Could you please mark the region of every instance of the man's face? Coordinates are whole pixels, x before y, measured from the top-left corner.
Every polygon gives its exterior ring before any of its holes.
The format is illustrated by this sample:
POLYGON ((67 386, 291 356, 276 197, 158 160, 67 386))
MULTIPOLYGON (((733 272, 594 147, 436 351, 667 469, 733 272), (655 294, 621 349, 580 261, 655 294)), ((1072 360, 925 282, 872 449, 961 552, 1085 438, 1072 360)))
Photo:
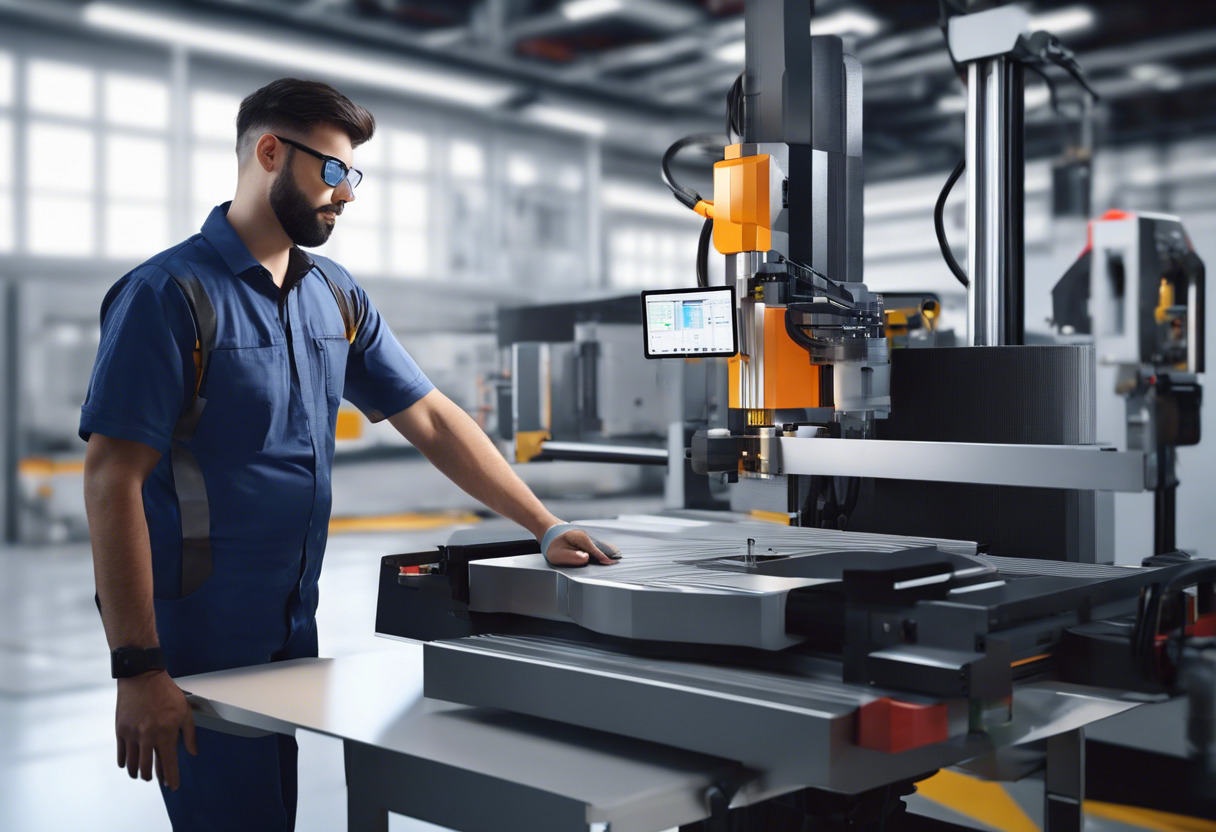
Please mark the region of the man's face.
MULTIPOLYGON (((321 176, 322 160, 288 145, 283 145, 286 151, 285 163, 274 180, 269 193, 270 205, 285 232, 295 245, 316 248, 327 241, 346 203, 355 197, 346 179, 335 188, 326 185, 321 176)), ((323 154, 333 156, 351 166, 353 154, 349 138, 341 129, 322 124, 303 136, 287 136, 323 154)))

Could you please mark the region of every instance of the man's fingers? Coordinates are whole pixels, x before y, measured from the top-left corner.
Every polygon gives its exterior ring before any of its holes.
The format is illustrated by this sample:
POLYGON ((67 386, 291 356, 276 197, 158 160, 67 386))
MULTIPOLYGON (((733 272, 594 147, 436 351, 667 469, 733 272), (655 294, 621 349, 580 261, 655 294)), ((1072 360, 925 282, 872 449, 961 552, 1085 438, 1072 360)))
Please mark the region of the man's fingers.
POLYGON ((119 768, 125 767, 126 761, 126 743, 124 739, 116 736, 117 744, 117 764, 119 768))
POLYGON ((154 747, 149 737, 140 741, 140 757, 139 772, 143 780, 147 781, 151 781, 154 758, 154 747))
POLYGON ((166 786, 171 790, 176 791, 179 786, 179 766, 177 756, 176 736, 172 740, 163 741, 156 749, 157 753, 158 776, 162 785, 166 786))
POLYGON ((196 736, 195 724, 191 713, 187 713, 181 727, 182 734, 186 750, 193 756, 197 756, 198 752, 196 736))
POLYGON ((585 564, 589 557, 586 552, 576 550, 571 548, 567 545, 556 544, 549 549, 551 553, 548 558, 549 562, 555 565, 564 566, 576 566, 585 564))
POLYGON ((585 532, 578 532, 578 543, 580 550, 590 554, 598 563, 608 565, 613 564, 615 561, 611 558, 598 547, 590 536, 585 532))
POLYGON ((133 779, 137 779, 139 771, 140 749, 138 742, 129 739, 126 743, 125 763, 129 776, 133 779))

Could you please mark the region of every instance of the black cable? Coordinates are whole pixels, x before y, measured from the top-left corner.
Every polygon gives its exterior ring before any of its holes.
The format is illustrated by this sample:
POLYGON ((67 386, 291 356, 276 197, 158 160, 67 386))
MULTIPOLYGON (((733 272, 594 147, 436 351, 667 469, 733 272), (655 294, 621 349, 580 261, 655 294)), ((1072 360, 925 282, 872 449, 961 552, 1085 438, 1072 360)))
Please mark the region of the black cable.
POLYGON ((785 329, 787 334, 794 343, 806 350, 811 351, 819 346, 815 340, 805 334, 798 326, 793 323, 790 313, 792 311, 788 305, 784 319, 785 329))
POLYGON ((733 136, 742 137, 744 129, 742 107, 744 99, 742 94, 743 74, 740 73, 730 87, 727 94, 727 115, 726 128, 728 143, 733 136))
POLYGON ((934 226, 940 249, 949 269, 963 286, 969 289, 970 282, 968 277, 955 258, 946 237, 944 225, 944 210, 946 201, 953 187, 965 169, 965 158, 960 160, 946 181, 940 193, 934 208, 934 226))
MULTIPOLYGON (((1145 590, 1132 638, 1133 657, 1146 679, 1164 682, 1155 661, 1155 644, 1160 626, 1162 605, 1171 592, 1183 589, 1189 585, 1216 579, 1216 561, 1205 560, 1190 563, 1176 569, 1171 577, 1164 581, 1151 585, 1145 590)), ((1185 637, 1185 615, 1177 622, 1185 637)))
POLYGON ((696 267, 697 285, 702 288, 709 287, 708 270, 708 254, 713 228, 713 220, 707 218, 703 223, 699 237, 696 258, 696 267))
POLYGON ((694 135, 682 138, 675 142, 664 152, 661 162, 661 169, 663 181, 671 190, 676 199, 692 210, 702 199, 699 193, 692 189, 678 184, 671 173, 670 165, 675 156, 682 150, 688 147, 695 146, 706 148, 720 148, 720 137, 711 135, 694 135))
POLYGON ((1049 93, 1051 107, 1054 113, 1059 116, 1064 117, 1066 114, 1061 110, 1057 87, 1054 80, 1041 68, 1033 64, 1025 64, 1026 68, 1040 76, 1047 86, 1049 93))

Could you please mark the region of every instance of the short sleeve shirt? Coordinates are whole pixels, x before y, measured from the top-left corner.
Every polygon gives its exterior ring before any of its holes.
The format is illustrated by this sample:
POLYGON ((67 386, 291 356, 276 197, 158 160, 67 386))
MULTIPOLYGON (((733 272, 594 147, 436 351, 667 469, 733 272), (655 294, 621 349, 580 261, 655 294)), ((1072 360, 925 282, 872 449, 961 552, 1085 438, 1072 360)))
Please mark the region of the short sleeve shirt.
POLYGON ((287 278, 282 291, 250 253, 227 220, 228 203, 214 208, 199 234, 141 264, 111 288, 102 305, 100 345, 80 423, 81 438, 94 434, 144 443, 164 454, 143 489, 153 554, 154 595, 158 602, 182 598, 182 523, 172 461, 175 426, 197 396, 203 403, 196 429, 182 447, 198 460, 208 503, 212 572, 199 591, 234 609, 233 635, 264 614, 267 623, 284 620, 282 601, 288 602, 290 619, 315 612, 317 582, 328 529, 337 411, 343 396, 375 421, 405 410, 434 388, 392 333, 365 292, 339 263, 292 248, 287 278), (214 346, 200 375, 195 366, 196 316, 177 280, 186 276, 202 288, 216 313, 214 346), (247 619, 244 609, 268 606, 270 610, 247 619), (359 326, 351 332, 352 311, 359 326))

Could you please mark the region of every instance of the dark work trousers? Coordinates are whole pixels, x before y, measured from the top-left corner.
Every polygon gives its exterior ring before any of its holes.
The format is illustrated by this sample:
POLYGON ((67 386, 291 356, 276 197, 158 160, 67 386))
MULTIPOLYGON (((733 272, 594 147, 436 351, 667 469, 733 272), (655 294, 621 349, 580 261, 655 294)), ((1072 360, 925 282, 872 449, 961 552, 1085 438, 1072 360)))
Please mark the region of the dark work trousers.
MULTIPOLYGON (((246 738, 201 728, 197 732, 198 757, 190 755, 179 738, 180 787, 176 792, 161 788, 174 832, 291 832, 295 824, 297 800, 297 744, 294 737, 276 734, 255 738, 246 738)), ((316 621, 311 618, 303 627, 294 627, 283 647, 259 661, 240 661, 230 667, 318 656, 316 621)), ((252 639, 237 648, 243 652, 252 646, 252 639)), ((237 659, 249 659, 247 654, 237 659)))

